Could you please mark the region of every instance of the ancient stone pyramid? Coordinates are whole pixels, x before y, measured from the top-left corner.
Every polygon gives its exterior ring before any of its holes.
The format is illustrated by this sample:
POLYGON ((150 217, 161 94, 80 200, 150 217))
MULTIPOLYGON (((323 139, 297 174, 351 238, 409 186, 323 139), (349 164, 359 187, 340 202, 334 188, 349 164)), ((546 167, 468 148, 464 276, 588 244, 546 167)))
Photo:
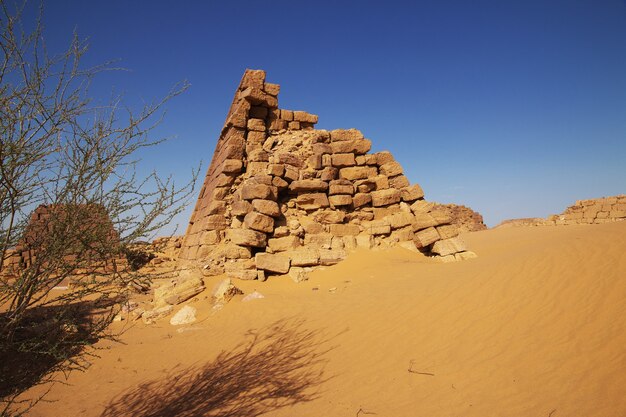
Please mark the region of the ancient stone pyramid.
POLYGON ((306 278, 306 273, 315 266, 334 264, 344 259, 349 251, 359 247, 372 248, 398 245, 436 257, 444 261, 461 260, 475 256, 458 237, 457 227, 452 224, 449 214, 424 200, 424 194, 419 184, 410 185, 401 166, 388 151, 370 154, 371 142, 356 129, 327 131, 313 129, 319 117, 306 112, 278 109, 279 85, 265 82, 265 72, 261 70, 246 70, 233 100, 182 244, 180 259, 182 263, 199 265, 210 275, 226 274, 241 279, 266 279, 267 275, 289 274, 296 282, 306 278))

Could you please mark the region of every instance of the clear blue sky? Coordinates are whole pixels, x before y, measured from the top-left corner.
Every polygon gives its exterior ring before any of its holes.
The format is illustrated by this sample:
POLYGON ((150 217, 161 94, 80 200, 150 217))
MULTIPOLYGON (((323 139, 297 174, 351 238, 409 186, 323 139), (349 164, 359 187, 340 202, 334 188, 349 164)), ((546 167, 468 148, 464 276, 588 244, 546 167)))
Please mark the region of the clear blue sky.
MULTIPOLYGON (((625 0, 429 1, 394 2, 368 1, 241 1, 48 1, 45 6, 46 35, 50 48, 66 45, 74 28, 91 43, 86 62, 94 65, 113 58, 132 71, 107 74, 96 83, 93 95, 104 100, 113 92, 123 92, 131 105, 162 96, 178 81, 189 79, 191 90, 169 103, 167 117, 157 133, 178 136, 174 141, 144 155, 143 166, 185 180, 202 158, 203 177, 235 88, 245 68, 265 69, 270 82, 281 83, 280 108, 310 111, 320 116, 318 128, 358 128, 373 141, 373 151, 389 149, 404 166, 408 178, 424 187, 427 200, 465 204, 480 212, 491 227, 506 218, 542 216, 559 212, 578 199, 626 193, 626 4, 625 0)), ((183 233, 192 208, 177 220, 183 233)))

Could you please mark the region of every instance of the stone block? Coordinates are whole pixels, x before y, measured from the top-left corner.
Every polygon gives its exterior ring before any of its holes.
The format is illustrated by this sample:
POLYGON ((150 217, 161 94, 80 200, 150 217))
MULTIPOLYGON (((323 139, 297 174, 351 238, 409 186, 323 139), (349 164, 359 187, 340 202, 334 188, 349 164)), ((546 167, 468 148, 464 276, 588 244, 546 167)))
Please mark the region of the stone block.
POLYGON ((438 223, 430 214, 426 213, 418 212, 415 216, 414 221, 412 225, 414 231, 417 231, 438 225, 438 223))
POLYGON ((327 182, 317 179, 307 179, 303 180, 298 180, 294 181, 289 185, 289 189, 294 192, 300 193, 321 192, 325 192, 329 186, 327 182))
POLYGON ((371 141, 367 139, 363 139, 361 140, 349 140, 333 142, 330 144, 333 154, 344 153, 353 153, 358 155, 362 154, 366 154, 371 148, 371 141))
POLYGON ((372 205, 375 207, 379 207, 397 203, 400 201, 401 197, 400 191, 396 189, 387 189, 383 190, 374 191, 371 193, 372 201, 372 205))
MULTIPOLYGON (((156 308, 158 308, 169 305, 177 305, 189 299, 203 291, 205 288, 202 278, 191 275, 188 277, 182 277, 172 282, 162 285, 154 290, 154 300, 153 302, 156 308)), ((182 275, 185 271, 181 271, 182 275)))
POLYGON ((324 181, 328 181, 335 180, 338 176, 339 171, 337 168, 331 167, 327 167, 322 170, 320 174, 320 178, 324 181))
POLYGON ((204 221, 206 230, 222 230, 226 229, 229 225, 229 221, 225 216, 216 214, 217 215, 210 215, 206 217, 204 221))
POLYGON ((226 159, 223 163, 221 168, 221 172, 225 173, 229 173, 233 174, 238 173, 242 170, 243 164, 244 163, 240 160, 236 159, 226 159))
MULTIPOLYGON (((343 168, 339 170, 339 176, 341 179, 354 180, 365 179, 371 177, 375 177, 377 174, 377 169, 373 167, 365 166, 356 166, 350 167, 343 168)), ((337 143, 342 143, 341 141, 337 143)))
POLYGON ((410 183, 406 176, 405 176, 403 174, 388 178, 388 183, 390 187, 391 188, 402 189, 409 186, 411 184, 410 183))
POLYGON ((282 154, 277 155, 278 161, 277 159, 277 163, 288 165, 290 165, 297 168, 302 168, 304 164, 302 163, 304 162, 303 158, 299 156, 292 153, 280 153, 282 154))
POLYGON ((265 120, 261 119, 252 118, 247 120, 247 129, 251 131, 257 131, 264 132, 266 128, 265 124, 265 120))
POLYGON ((268 94, 275 97, 278 96, 280 90, 280 86, 279 84, 269 83, 265 83, 264 86, 264 91, 268 94))
POLYGON ((449 224, 451 225, 443 225, 436 227, 437 230, 442 240, 443 239, 447 239, 452 238, 458 236, 459 232, 458 227, 455 225, 449 224))
POLYGON ((268 163, 266 162, 254 161, 248 161, 246 169, 246 172, 250 175, 260 174, 266 172, 268 167, 268 163))
POLYGON ((378 152, 372 155, 376 158, 376 165, 381 166, 387 163, 395 161, 395 159, 392 154, 388 151, 381 151, 383 152, 378 152))
POLYGON ((255 257, 256 264, 256 268, 266 271, 284 274, 288 272, 290 267, 290 257, 280 254, 257 253, 255 257))
POLYGON ((293 113, 295 121, 307 123, 314 124, 318 123, 318 119, 319 119, 317 115, 314 115, 307 112, 301 111, 294 111, 293 113))
POLYGON ((287 254, 291 260, 291 265, 297 267, 314 266, 319 264, 319 251, 314 249, 306 248, 290 251, 287 254))
POLYGON ((369 234, 360 234, 356 236, 356 243, 357 247, 368 249, 371 249, 375 247, 375 240, 373 235, 369 234))
POLYGON ((273 217, 278 217, 281 213, 277 202, 270 200, 264 200, 256 199, 252 201, 252 206, 254 210, 262 214, 273 217))
POLYGON ((222 215, 226 213, 227 209, 227 207, 226 202, 217 200, 213 200, 208 206, 206 211, 208 215, 218 214, 222 215))
POLYGON ((251 250, 249 246, 242 246, 232 243, 228 243, 226 244, 222 244, 215 246, 213 251, 210 256, 215 259, 221 258, 230 259, 247 259, 251 258, 252 254, 251 250))
POLYGON ((283 178, 289 182, 294 181, 299 179, 299 173, 300 173, 299 169, 294 167, 290 165, 286 165, 285 168, 285 173, 283 174, 283 178))
MULTIPOLYGON (((312 223, 317 224, 321 226, 321 224, 333 224, 342 223, 345 218, 345 213, 341 211, 337 210, 320 210, 313 215, 313 220, 318 223, 312 223)), ((306 233, 310 233, 306 228, 305 226, 306 233)))
POLYGON ((298 121, 292 121, 288 122, 288 129, 291 130, 300 130, 301 128, 301 123, 298 121))
POLYGON ((290 110, 281 109, 280 112, 280 118, 285 120, 288 121, 293 121, 294 119, 294 112, 290 110))
POLYGON ((259 232, 254 230, 246 229, 227 229, 226 232, 226 238, 232 242, 237 245, 245 246, 258 247, 265 247, 267 243, 267 237, 265 233, 259 232))
POLYGON ((338 129, 330 131, 330 137, 331 141, 336 142, 336 141, 361 140, 365 137, 363 135, 358 129, 338 129))
POLYGON ((329 207, 329 203, 328 196, 324 193, 309 193, 297 195, 296 203, 299 208, 305 210, 315 210, 320 208, 329 207))
POLYGON ((272 188, 269 186, 264 184, 246 183, 241 188, 241 197, 243 200, 266 199, 270 199, 273 195, 272 188))
POLYGON ((332 165, 339 168, 348 167, 356 165, 355 157, 353 153, 342 153, 338 154, 332 154, 332 159, 331 161, 332 165))
POLYGON ((355 194, 352 200, 352 204, 355 209, 370 204, 372 200, 371 195, 368 193, 358 193, 356 194, 355 194))
POLYGON ((372 235, 385 235, 391 233, 391 227, 387 219, 381 220, 375 220, 370 223, 365 229, 372 235))
POLYGON ((310 269, 311 268, 304 268, 295 266, 292 266, 289 271, 288 275, 293 281, 297 283, 302 282, 308 280, 308 273, 310 269))
POLYGON ((355 236, 360 233, 360 229, 358 225, 350 224, 330 224, 330 234, 334 236, 355 236))
POLYGON ((315 248, 324 249, 330 249, 332 242, 332 235, 324 233, 318 234, 306 234, 304 240, 304 244, 306 247, 311 246, 315 248))
POLYGON ((340 179, 338 180, 334 180, 330 182, 329 189, 329 194, 332 195, 341 194, 345 194, 354 195, 354 186, 352 182, 348 180, 344 179, 340 179))
MULTIPOLYGON (((257 148, 248 152, 248 161, 253 162, 268 162, 269 158, 269 153, 265 150, 262 148, 257 148)), ((269 164, 268 166, 268 171, 269 169, 269 164)))
POLYGON ((379 170, 380 173, 387 176, 387 177, 391 177, 403 174, 403 169, 399 162, 393 161, 380 165, 379 170))
POLYGON ((434 253, 443 256, 452 255, 456 253, 466 251, 467 247, 464 241, 457 237, 446 239, 435 242, 431 250, 434 253))
POLYGON ((249 212, 244 218, 244 223, 247 228, 258 231, 268 233, 273 231, 274 227, 274 220, 272 217, 262 214, 258 212, 249 212))
POLYGON ((320 265, 333 265, 338 263, 346 258, 347 254, 345 250, 339 249, 322 249, 319 251, 320 257, 320 265))
POLYGON ((259 145, 261 145, 265 142, 266 138, 267 137, 265 132, 263 131, 249 131, 247 135, 246 143, 251 143, 259 145))
POLYGON ((274 252, 280 252, 292 250, 298 248, 300 245, 300 238, 296 236, 290 235, 284 237, 276 238, 272 238, 268 240, 268 245, 270 249, 274 252))
POLYGON ((399 212, 387 217, 390 225, 392 229, 397 229, 405 227, 411 225, 415 221, 415 217, 410 213, 403 212, 399 212))
POLYGON ((430 227, 414 233, 415 242, 418 248, 422 248, 434 243, 440 239, 440 237, 437 231, 434 227, 430 227))
POLYGON ((415 185, 410 185, 406 187, 401 190, 401 195, 402 201, 411 202, 420 199, 424 197, 424 193, 422 189, 418 184, 413 184, 415 185))
POLYGON ((280 177, 284 174, 285 170, 285 166, 282 164, 269 164, 268 167, 267 174, 280 177))
POLYGON ((337 207, 348 206, 352 204, 352 196, 350 195, 345 194, 343 195, 332 195, 328 197, 329 202, 332 207, 337 207))

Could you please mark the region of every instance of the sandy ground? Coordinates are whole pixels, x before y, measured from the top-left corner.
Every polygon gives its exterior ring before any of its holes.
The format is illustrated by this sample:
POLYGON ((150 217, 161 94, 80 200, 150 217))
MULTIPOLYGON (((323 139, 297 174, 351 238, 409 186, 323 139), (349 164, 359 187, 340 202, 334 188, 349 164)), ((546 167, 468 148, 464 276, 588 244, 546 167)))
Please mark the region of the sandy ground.
MULTIPOLYGON (((72 373, 66 385, 56 385, 47 398, 56 402, 39 404, 30 414, 34 416, 297 416, 547 416, 626 416, 626 222, 605 225, 513 228, 478 232, 464 236, 480 258, 459 263, 439 264, 403 249, 384 252, 358 252, 339 265, 314 273, 309 281, 298 285, 286 279, 237 283, 247 294, 257 288, 266 298, 243 303, 238 296, 220 311, 211 311, 206 298, 192 302, 199 310, 199 322, 176 329, 165 320, 149 327, 137 322, 122 335, 123 344, 100 342, 100 356, 86 373, 72 373)), ((128 323, 114 323, 119 329, 128 323)))

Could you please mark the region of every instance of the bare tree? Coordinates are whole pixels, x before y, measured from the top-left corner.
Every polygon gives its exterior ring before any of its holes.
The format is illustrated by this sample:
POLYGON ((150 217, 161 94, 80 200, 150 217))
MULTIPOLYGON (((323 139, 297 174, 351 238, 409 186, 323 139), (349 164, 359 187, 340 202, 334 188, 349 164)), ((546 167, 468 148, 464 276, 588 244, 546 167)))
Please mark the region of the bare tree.
POLYGON ((0 166, 0 399, 0 416, 14 413, 30 404, 18 404, 18 396, 34 384, 50 382, 52 373, 82 368, 86 365, 83 347, 103 335, 113 315, 133 285, 149 279, 132 270, 124 260, 129 244, 150 237, 180 212, 191 194, 198 171, 193 171, 189 183, 177 188, 171 176, 163 180, 155 172, 143 178, 137 174, 137 154, 144 148, 159 144, 164 139, 152 139, 150 134, 162 118, 164 104, 187 89, 187 83, 178 84, 164 99, 147 105, 136 114, 124 107, 119 98, 105 105, 96 105, 89 95, 90 82, 99 72, 114 69, 110 63, 86 69, 80 64, 88 46, 75 34, 67 49, 59 54, 49 54, 44 42, 41 11, 32 31, 26 31, 22 22, 24 7, 0 0, 0 166), (30 212, 45 204, 46 216, 31 219, 30 212), (71 282, 68 291, 52 291, 56 287, 71 282))

